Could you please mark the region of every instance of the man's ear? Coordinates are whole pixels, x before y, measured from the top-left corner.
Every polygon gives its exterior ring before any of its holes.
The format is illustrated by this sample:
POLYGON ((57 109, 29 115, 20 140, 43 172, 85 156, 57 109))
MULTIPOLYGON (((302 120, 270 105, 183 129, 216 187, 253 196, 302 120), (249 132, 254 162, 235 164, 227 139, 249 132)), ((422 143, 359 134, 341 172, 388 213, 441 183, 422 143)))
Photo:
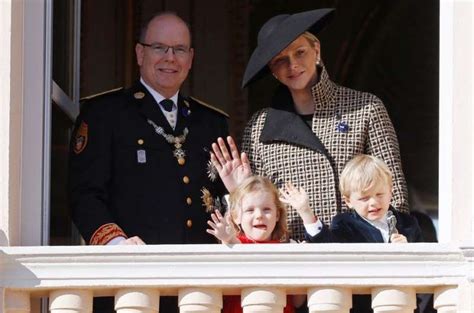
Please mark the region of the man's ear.
POLYGON ((143 57, 144 52, 144 48, 141 44, 137 43, 135 47, 135 48, 137 63, 140 66, 142 66, 143 62, 144 55, 143 57))

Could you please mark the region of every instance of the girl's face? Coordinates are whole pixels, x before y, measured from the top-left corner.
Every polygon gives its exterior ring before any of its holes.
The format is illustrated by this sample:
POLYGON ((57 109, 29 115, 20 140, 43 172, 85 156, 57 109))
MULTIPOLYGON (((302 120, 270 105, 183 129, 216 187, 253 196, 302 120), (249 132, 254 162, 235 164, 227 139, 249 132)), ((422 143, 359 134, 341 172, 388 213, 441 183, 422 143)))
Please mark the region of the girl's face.
POLYGON ((244 196, 241 201, 241 215, 236 219, 240 219, 240 221, 235 221, 236 223, 241 225, 242 230, 248 238, 257 241, 264 241, 271 240, 273 231, 279 218, 279 214, 275 203, 273 194, 265 191, 252 191, 244 196))
POLYGON ((283 50, 268 63, 269 67, 275 77, 292 91, 297 91, 307 89, 316 83, 317 74, 316 67, 316 62, 319 60, 320 50, 319 42, 311 43, 305 37, 300 36, 283 50))

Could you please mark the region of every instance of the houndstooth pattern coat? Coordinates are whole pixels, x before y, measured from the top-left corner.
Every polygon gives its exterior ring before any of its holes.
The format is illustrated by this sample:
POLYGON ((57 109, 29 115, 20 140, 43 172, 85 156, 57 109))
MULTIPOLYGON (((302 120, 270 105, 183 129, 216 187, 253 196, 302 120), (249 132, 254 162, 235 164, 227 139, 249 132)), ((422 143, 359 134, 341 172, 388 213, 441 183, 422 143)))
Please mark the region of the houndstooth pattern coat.
MULTIPOLYGON (((325 69, 320 67, 321 79, 312 89, 315 108, 311 129, 295 111, 291 95, 286 87, 280 88, 276 93, 271 107, 263 109, 255 113, 245 128, 241 149, 248 154, 254 173, 268 177, 280 188, 286 182, 290 181, 295 185, 304 188, 309 196, 310 206, 322 221, 328 225, 336 214, 347 210, 342 201, 338 186, 340 174, 345 164, 357 154, 369 154, 380 158, 386 162, 393 175, 393 192, 392 205, 401 211, 408 211, 406 182, 403 174, 397 137, 387 112, 381 100, 369 93, 360 92, 340 86, 330 80, 325 69)), ((296 211, 291 206, 288 210, 288 225, 291 239, 304 240, 304 226, 296 211)))

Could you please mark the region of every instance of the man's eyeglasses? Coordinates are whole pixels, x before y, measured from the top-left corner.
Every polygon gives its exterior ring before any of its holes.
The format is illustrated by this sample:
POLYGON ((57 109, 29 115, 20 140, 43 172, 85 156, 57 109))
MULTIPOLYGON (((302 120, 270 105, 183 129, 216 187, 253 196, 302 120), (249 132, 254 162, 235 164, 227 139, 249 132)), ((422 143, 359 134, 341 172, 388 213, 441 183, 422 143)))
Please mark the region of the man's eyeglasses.
POLYGON ((183 57, 187 55, 191 49, 187 47, 179 45, 175 46, 171 46, 160 44, 148 44, 140 42, 138 43, 141 45, 150 48, 155 55, 159 56, 163 56, 167 54, 169 49, 171 49, 171 50, 175 56, 179 57, 183 57))

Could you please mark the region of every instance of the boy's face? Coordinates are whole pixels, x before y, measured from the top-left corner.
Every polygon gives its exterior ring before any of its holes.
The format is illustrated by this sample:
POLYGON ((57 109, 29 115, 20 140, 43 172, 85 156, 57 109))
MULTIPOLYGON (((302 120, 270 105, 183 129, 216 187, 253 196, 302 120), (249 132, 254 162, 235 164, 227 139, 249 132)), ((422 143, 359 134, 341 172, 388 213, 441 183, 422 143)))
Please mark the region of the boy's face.
POLYGON ((379 220, 384 217, 387 212, 389 207, 392 194, 391 189, 389 185, 384 183, 385 184, 375 184, 375 186, 368 190, 364 192, 357 191, 353 191, 348 198, 344 196, 344 199, 348 207, 354 209, 360 216, 365 218, 370 221, 379 220))
POLYGON ((277 222, 279 219, 279 215, 275 203, 273 195, 271 193, 263 191, 257 191, 255 192, 250 192, 243 197, 241 201, 241 216, 239 216, 240 221, 234 221, 238 224, 240 224, 243 231, 248 238, 257 241, 264 241, 271 240, 272 234, 277 222))

